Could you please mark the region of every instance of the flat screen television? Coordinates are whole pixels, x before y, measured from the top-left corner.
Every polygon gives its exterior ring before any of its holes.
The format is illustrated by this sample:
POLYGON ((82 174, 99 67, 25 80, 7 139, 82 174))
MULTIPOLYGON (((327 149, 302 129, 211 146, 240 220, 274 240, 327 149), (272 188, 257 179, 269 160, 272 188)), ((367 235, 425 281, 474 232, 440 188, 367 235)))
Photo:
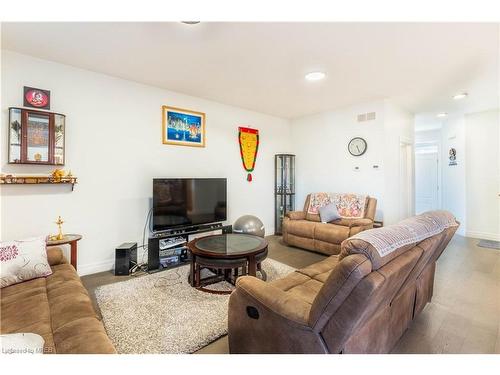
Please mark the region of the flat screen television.
POLYGON ((154 232, 175 228, 192 226, 225 221, 227 217, 226 204, 227 206, 227 182, 225 178, 157 178, 153 180, 153 211, 152 220, 154 232))

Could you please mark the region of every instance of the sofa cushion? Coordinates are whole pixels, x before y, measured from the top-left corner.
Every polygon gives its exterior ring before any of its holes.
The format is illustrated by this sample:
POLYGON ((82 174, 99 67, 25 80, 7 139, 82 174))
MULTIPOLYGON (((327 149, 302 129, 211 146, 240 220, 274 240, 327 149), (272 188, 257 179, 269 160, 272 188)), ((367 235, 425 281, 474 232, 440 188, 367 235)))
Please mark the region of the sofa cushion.
POLYGON ((60 353, 90 354, 99 353, 116 353, 115 349, 107 335, 102 323, 94 317, 74 319, 53 332, 56 349, 60 353))
POLYGON ((35 279, 6 287, 0 290, 1 300, 1 307, 0 334, 31 332, 42 336, 45 342, 44 353, 109 353, 116 352, 95 312, 89 296, 72 266, 68 264, 59 264, 52 266, 53 273, 49 277, 35 279))
POLYGON ((372 225, 373 221, 369 219, 365 218, 361 218, 357 219, 353 218, 341 218, 336 220, 335 220, 331 223, 333 224, 340 225, 350 227, 348 228, 355 227, 372 225))
POLYGON ((47 278, 47 289, 49 290, 53 288, 57 287, 61 284, 64 284, 71 281, 74 281, 80 284, 80 279, 78 275, 72 266, 68 264, 60 264, 58 265, 52 266, 53 274, 47 278))
POLYGON ((320 216, 319 214, 315 214, 309 213, 307 211, 306 216, 306 220, 314 222, 321 222, 320 216))
POLYGON ((282 290, 294 297, 299 299, 309 304, 312 304, 317 294, 323 285, 323 283, 299 272, 296 271, 283 278, 271 282, 270 284, 277 288, 282 290))
POLYGON ((72 266, 68 264, 62 264, 54 267, 54 272, 51 276, 47 277, 47 294, 50 306, 51 313, 52 329, 55 331, 66 324, 79 319, 90 317, 96 318, 95 311, 87 292, 79 280, 72 266))
POLYGON ((40 277, 49 276, 52 272, 47 259, 46 244, 44 237, 39 237, 25 240, 7 241, 0 242, 0 260, 1 264, 0 271, 0 287, 3 288, 18 283, 40 277))
POLYGON ((344 258, 340 263, 337 257, 329 257, 337 259, 334 267, 329 274, 329 277, 325 280, 324 285, 314 301, 311 311, 309 322, 311 326, 315 326, 319 323, 320 329, 345 300, 351 292, 361 280, 372 271, 371 264, 369 260, 364 256, 359 254, 355 254, 344 258))
POLYGON ((6 304, 2 299, 1 313, 2 311, 1 326, 1 333, 32 332, 42 334, 50 331, 50 309, 48 303, 47 297, 45 293, 38 293, 27 297, 12 299, 6 304), (33 327, 37 327, 36 331, 33 327))
POLYGON ((286 217, 290 218, 292 220, 304 220, 306 217, 306 215, 304 211, 290 211, 286 213, 286 217))
POLYGON ((0 332, 3 334, 28 332, 35 333, 43 337, 45 342, 44 349, 45 353, 55 353, 51 326, 50 309, 47 297, 44 278, 40 278, 24 282, 1 289, 1 309, 0 332))
POLYGON ((310 304, 312 304, 317 295, 321 289, 323 285, 323 283, 313 279, 309 279, 309 280, 290 289, 289 289, 287 293, 304 301, 310 304))
POLYGON ((311 278, 324 282, 332 270, 339 262, 338 257, 334 255, 327 258, 323 260, 309 266, 298 270, 296 272, 303 274, 311 278))
POLYGON ((280 279, 274 280, 268 283, 284 291, 287 291, 292 288, 303 283, 307 282, 310 278, 310 277, 301 273, 294 271, 285 277, 280 279))
POLYGON ((334 243, 332 243, 316 239, 313 242, 314 246, 313 250, 329 256, 334 255, 338 255, 340 251, 340 244, 334 243))
POLYGON ((328 223, 315 223, 314 238, 325 242, 341 244, 343 241, 349 237, 349 227, 342 226, 328 223))
POLYGON ((11 299, 16 299, 20 298, 34 294, 41 293, 46 294, 46 278, 38 278, 9 286, 10 287, 0 289, 0 293, 2 304, 7 303, 11 299))
POLYGON ((286 229, 288 233, 299 236, 309 238, 314 238, 314 232, 316 223, 305 220, 287 220, 286 223, 286 229))

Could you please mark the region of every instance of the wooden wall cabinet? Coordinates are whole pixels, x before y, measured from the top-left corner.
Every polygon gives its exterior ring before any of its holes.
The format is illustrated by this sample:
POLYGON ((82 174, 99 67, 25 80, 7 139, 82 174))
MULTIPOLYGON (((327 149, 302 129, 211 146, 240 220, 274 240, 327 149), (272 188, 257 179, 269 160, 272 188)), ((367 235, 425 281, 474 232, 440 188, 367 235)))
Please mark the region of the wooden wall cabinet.
POLYGON ((9 164, 30 164, 53 165, 65 165, 65 115, 51 112, 20 108, 11 107, 9 110, 9 141, 8 150, 9 154, 8 159, 9 164))

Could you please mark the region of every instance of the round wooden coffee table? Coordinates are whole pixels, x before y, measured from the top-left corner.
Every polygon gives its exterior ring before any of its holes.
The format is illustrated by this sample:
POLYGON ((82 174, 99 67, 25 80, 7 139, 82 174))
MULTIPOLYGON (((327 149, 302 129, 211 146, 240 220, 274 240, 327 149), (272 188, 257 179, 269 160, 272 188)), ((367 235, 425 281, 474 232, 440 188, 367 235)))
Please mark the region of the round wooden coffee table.
POLYGON ((191 253, 191 263, 190 282, 192 286, 204 291, 221 294, 228 294, 232 292, 228 291, 216 291, 204 288, 205 286, 225 280, 233 284, 239 275, 239 269, 242 268, 242 275, 249 274, 247 275, 256 276, 258 266, 267 256, 267 249, 268 245, 267 241, 263 238, 251 235, 241 234, 223 234, 219 235, 213 235, 200 238, 190 241, 187 245, 191 253), (201 270, 208 267, 215 275, 201 279, 201 270))

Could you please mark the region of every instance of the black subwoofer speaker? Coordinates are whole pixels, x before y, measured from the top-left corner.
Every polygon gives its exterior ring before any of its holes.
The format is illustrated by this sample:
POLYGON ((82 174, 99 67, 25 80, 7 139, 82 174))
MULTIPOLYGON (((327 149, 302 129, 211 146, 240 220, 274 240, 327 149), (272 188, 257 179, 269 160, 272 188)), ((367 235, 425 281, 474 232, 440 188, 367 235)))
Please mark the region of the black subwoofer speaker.
POLYGON ((115 275, 129 275, 130 270, 137 262, 137 243, 124 243, 115 249, 115 275))

